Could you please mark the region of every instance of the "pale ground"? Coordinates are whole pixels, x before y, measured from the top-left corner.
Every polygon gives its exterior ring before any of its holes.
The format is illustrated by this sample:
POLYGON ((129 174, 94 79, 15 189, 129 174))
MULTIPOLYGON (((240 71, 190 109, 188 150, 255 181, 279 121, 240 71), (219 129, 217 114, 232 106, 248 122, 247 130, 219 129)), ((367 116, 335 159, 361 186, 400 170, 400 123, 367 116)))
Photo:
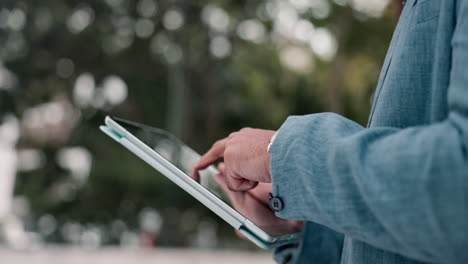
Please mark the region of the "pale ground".
POLYGON ((253 252, 235 251, 222 251, 218 250, 214 251, 187 249, 166 249, 162 248, 149 250, 133 249, 109 248, 94 250, 90 250, 75 248, 56 248, 49 248, 23 251, 4 248, 0 248, 0 263, 3 264, 101 264, 157 264, 161 263, 178 264, 209 264, 214 263, 231 264, 245 263, 254 264, 273 264, 271 253, 266 251, 257 253, 253 252))

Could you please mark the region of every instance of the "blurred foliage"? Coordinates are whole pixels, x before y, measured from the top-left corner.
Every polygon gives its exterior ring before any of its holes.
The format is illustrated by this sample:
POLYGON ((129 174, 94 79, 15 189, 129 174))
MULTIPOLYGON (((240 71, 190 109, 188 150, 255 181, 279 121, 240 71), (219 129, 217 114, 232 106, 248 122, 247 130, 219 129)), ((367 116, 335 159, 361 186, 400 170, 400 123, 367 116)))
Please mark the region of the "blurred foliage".
POLYGON ((149 0, 61 1, 3 0, 0 4, 0 118, 12 114, 20 121, 21 133, 17 150, 33 150, 40 155, 39 164, 18 170, 14 195, 26 197, 30 204, 31 214, 26 223, 29 230, 38 230, 37 220, 44 215, 53 215, 59 227, 45 235, 45 240, 53 242, 70 242, 59 229, 66 223, 79 223, 85 227, 96 226, 103 232, 103 244, 119 244, 119 237, 111 232, 113 223, 120 219, 130 231, 139 232, 139 214, 143 208, 156 208, 164 220, 158 245, 186 246, 191 244, 201 222, 207 221, 218 228, 221 246, 240 244, 229 227, 188 195, 99 131, 98 127, 108 114, 168 129, 202 153, 213 141, 245 126, 278 129, 287 116, 334 110, 365 125, 370 106, 370 100, 395 22, 390 5, 382 12, 362 9, 348 1, 304 1, 294 0, 256 1, 248 0, 238 1, 216 0, 193 1, 149 0), (82 184, 74 178, 71 170, 59 162, 62 149, 81 147, 92 155, 90 174, 82 184), (57 102, 61 107, 42 111, 40 107, 57 102), (300 21, 303 29, 294 29, 300 21), (78 85, 80 77, 84 84, 78 85))

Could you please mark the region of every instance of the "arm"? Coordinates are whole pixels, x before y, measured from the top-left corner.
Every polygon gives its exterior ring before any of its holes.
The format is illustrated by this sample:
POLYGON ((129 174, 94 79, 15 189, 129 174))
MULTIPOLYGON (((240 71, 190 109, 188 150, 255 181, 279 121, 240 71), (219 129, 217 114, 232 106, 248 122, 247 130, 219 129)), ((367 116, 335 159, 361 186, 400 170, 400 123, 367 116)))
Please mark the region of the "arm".
POLYGON ((288 245, 277 248, 274 253, 274 258, 277 263, 291 264, 294 263, 326 263, 330 264, 337 263, 335 264, 341 263, 341 258, 344 239, 343 235, 321 225, 310 222, 305 222, 303 229, 303 237, 301 241, 298 245, 288 245))
POLYGON ((276 215, 280 217, 315 222, 380 248, 425 261, 460 263, 468 263, 468 66, 468 1, 460 1, 457 25, 453 40, 452 70, 448 97, 449 114, 445 121, 429 125, 404 129, 386 128, 376 128, 366 129, 349 120, 335 114, 321 114, 289 118, 281 128, 271 149, 271 171, 274 194, 283 199, 284 209, 276 215))

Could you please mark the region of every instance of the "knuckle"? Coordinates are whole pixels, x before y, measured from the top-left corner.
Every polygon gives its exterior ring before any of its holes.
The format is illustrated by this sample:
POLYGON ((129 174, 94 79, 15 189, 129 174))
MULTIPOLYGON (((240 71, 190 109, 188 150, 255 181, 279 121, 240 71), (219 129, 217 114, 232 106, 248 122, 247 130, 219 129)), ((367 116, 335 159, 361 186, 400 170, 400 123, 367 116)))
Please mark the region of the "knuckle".
POLYGON ((236 136, 238 132, 233 132, 229 134, 228 139, 230 139, 236 136))
POLYGON ((224 152, 224 159, 227 163, 228 162, 235 158, 235 153, 233 152, 231 148, 226 148, 226 150, 224 152))

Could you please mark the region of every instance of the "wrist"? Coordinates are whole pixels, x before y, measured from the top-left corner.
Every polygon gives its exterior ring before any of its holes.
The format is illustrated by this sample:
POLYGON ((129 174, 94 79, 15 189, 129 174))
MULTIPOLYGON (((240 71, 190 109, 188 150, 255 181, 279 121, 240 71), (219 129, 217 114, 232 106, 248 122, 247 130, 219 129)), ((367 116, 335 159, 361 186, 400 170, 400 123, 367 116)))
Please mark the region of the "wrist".
POLYGON ((277 135, 276 131, 271 137, 267 146, 266 151, 265 166, 265 170, 267 174, 268 180, 268 182, 271 182, 270 162, 270 149, 276 137, 276 133, 277 135))

